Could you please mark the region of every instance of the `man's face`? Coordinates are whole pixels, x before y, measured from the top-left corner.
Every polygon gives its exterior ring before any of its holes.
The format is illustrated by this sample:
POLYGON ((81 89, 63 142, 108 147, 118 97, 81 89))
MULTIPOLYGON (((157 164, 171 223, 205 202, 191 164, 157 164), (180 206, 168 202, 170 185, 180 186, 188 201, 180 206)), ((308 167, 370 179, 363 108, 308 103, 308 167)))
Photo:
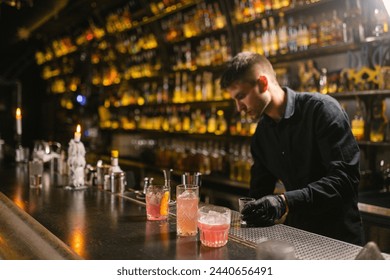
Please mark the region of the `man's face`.
POLYGON ((232 84, 228 89, 229 92, 233 100, 235 100, 238 112, 244 111, 255 121, 259 120, 262 115, 265 111, 267 107, 271 100, 270 94, 268 91, 260 92, 259 79, 254 82, 242 81, 238 81, 232 84))

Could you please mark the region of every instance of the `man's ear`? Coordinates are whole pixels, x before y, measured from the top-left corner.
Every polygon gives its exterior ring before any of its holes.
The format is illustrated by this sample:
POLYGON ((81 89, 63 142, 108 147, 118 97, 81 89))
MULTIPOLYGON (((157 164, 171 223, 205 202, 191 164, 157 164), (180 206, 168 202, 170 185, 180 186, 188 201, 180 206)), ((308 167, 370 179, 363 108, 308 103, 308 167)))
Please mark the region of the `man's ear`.
POLYGON ((266 76, 259 76, 258 81, 260 92, 264 92, 267 91, 268 87, 268 80, 266 76))

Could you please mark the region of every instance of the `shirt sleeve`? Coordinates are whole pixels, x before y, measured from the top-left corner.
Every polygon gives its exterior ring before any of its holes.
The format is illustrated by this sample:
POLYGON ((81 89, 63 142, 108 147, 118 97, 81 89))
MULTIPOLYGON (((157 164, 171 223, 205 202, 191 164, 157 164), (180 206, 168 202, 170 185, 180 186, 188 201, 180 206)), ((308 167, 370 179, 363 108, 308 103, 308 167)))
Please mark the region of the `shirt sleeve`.
POLYGON ((263 196, 272 194, 275 188, 275 183, 276 185, 277 178, 270 173, 266 167, 261 163, 260 157, 256 143, 257 143, 256 139, 256 134, 252 137, 251 151, 254 163, 251 168, 250 193, 249 191, 249 196, 257 199, 263 197, 263 196))
POLYGON ((315 140, 320 148, 322 165, 326 167, 326 175, 316 181, 310 183, 306 186, 299 186, 299 189, 286 192, 285 195, 291 212, 301 210, 311 211, 314 214, 325 212, 333 208, 340 208, 348 201, 357 200, 357 189, 360 178, 359 165, 360 155, 359 148, 351 131, 348 118, 346 114, 337 101, 332 99, 328 102, 324 103, 324 101, 317 103, 312 117, 314 118, 315 140))

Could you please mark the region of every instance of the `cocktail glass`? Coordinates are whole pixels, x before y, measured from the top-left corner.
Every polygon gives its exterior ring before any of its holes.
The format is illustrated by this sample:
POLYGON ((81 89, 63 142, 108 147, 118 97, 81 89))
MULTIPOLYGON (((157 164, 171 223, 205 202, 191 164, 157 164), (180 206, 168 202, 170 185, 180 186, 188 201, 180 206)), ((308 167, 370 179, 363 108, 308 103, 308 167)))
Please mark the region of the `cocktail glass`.
POLYGON ((146 211, 148 220, 166 220, 168 216, 169 210, 169 191, 167 186, 163 185, 149 185, 146 190, 146 211))
POLYGON ((227 208, 218 206, 210 205, 206 205, 199 208, 198 213, 198 226, 200 233, 200 240, 202 244, 208 247, 221 247, 225 245, 228 241, 228 234, 230 226, 231 218, 231 210, 227 208))
MULTIPOLYGON (((254 202, 255 200, 254 198, 246 197, 242 197, 238 199, 239 206, 239 210, 240 214, 241 212, 246 204, 250 202, 254 202)), ((240 222, 241 226, 246 226, 246 222, 242 220, 242 216, 240 215, 240 222)))
POLYGON ((176 198, 177 220, 177 236, 193 236, 197 234, 197 215, 199 199, 199 186, 195 185, 187 184, 182 184, 176 186, 176 198))

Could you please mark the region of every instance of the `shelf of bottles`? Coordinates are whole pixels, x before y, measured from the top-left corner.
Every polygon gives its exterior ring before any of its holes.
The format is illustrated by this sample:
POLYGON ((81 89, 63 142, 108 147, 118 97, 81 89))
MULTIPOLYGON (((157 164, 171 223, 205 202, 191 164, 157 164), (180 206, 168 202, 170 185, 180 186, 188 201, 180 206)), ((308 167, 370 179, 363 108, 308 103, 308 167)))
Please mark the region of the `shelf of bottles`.
POLYGON ((158 141, 156 152, 156 162, 160 163, 160 167, 166 167, 175 166, 178 170, 185 171, 198 171, 206 175, 210 174, 221 175, 229 178, 230 180, 248 183, 250 176, 250 169, 252 161, 248 142, 226 144, 226 142, 218 141, 186 141, 166 138, 158 141))
POLYGON ((172 44, 184 41, 186 41, 191 38, 197 38, 210 35, 219 31, 226 30, 226 17, 222 13, 218 2, 209 2, 199 1, 193 9, 177 13, 165 19, 161 20, 161 26, 164 36, 165 42, 172 44))
POLYGON ((169 168, 174 167, 175 173, 180 174, 183 172, 200 172, 205 176, 210 175, 214 178, 216 183, 222 183, 225 185, 233 185, 237 187, 248 187, 250 175, 250 168, 252 161, 250 150, 250 141, 248 138, 233 142, 218 138, 212 140, 203 138, 193 137, 189 138, 177 137, 173 137, 161 134, 157 136, 142 133, 140 137, 136 134, 129 138, 127 138, 129 143, 122 152, 124 160, 139 162, 141 157, 144 159, 142 168, 154 169, 169 168))
MULTIPOLYGON (((355 27, 351 24, 347 24, 347 18, 339 14, 336 8, 340 9, 340 7, 335 6, 333 10, 328 8, 318 10, 317 14, 312 11, 317 7, 323 8, 325 3, 335 4, 335 1, 287 1, 247 1, 245 5, 240 1, 235 1, 234 15, 236 26, 240 31, 241 37, 241 50, 258 52, 268 57, 273 63, 288 62, 309 57, 345 52, 359 49, 359 43, 363 38, 363 34, 358 38, 359 34, 355 34, 355 27), (310 14, 306 16, 302 13, 310 10, 310 14)), ((344 3, 338 3, 340 6, 344 3)))

